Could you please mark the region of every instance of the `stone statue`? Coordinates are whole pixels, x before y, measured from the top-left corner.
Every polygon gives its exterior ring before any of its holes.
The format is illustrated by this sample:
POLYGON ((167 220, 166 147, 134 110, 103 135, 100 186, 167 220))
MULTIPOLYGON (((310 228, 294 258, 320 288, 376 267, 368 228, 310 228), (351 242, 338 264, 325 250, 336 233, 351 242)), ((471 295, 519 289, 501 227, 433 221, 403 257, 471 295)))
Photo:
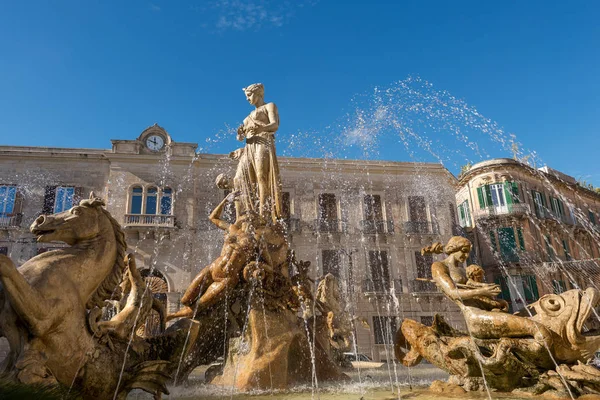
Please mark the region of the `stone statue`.
POLYGON ((39 242, 61 241, 71 246, 37 255, 17 269, 8 257, 0 255, 0 335, 6 337, 11 350, 0 368, 0 378, 28 385, 61 385, 71 388, 85 398, 110 399, 125 399, 132 389, 142 389, 160 398, 161 393, 169 393, 165 385, 177 375, 187 374, 198 365, 212 362, 222 353, 224 322, 219 315, 208 315, 200 322, 180 320, 159 336, 144 338, 135 335, 136 327, 145 321, 154 304, 152 296, 136 268, 133 257, 125 254, 127 247, 124 234, 116 220, 103 207, 105 202, 92 193, 89 198, 68 210, 54 215, 44 215, 37 218, 30 229, 39 242), (109 321, 102 321, 102 308, 116 290, 125 275, 130 285, 124 284, 124 307, 109 321))
POLYGON ((508 303, 494 297, 500 292, 498 285, 482 283, 479 267, 470 266, 466 272, 462 266, 471 249, 471 243, 463 237, 452 237, 445 247, 438 243, 423 249, 424 253, 439 253, 443 250, 448 256, 445 260, 432 263, 432 277, 438 287, 446 296, 460 307, 465 319, 468 334, 457 331, 449 326, 439 315, 435 316, 433 325, 429 327, 406 318, 397 333, 395 343, 396 356, 406 366, 417 365, 423 357, 451 374, 450 382, 469 390, 480 390, 483 384, 482 373, 489 388, 508 392, 520 387, 530 388, 535 394, 550 389, 577 394, 592 392, 600 380, 600 371, 594 371, 593 379, 577 364, 590 360, 600 344, 600 336, 582 336, 581 331, 592 310, 600 301, 600 292, 592 287, 584 291, 573 290, 557 295, 546 295, 516 315, 506 313, 508 303), (574 379, 556 379, 560 371, 568 371, 574 379), (467 271, 472 278, 467 279, 467 271))
POLYGON ((193 318, 195 314, 213 305, 223 297, 226 291, 236 287, 240 279, 242 270, 252 259, 256 258, 258 245, 253 222, 258 218, 251 211, 247 212, 239 217, 233 225, 221 219, 224 207, 227 202, 233 202, 239 192, 232 192, 213 210, 209 218, 211 222, 221 229, 227 231, 220 256, 196 276, 182 297, 181 302, 185 307, 175 313, 167 315, 167 320, 183 317, 193 318))
POLYGON ((275 133, 279 126, 279 117, 277 108, 274 103, 264 103, 264 86, 258 82, 243 89, 247 99, 256 108, 244 120, 242 125, 237 129, 237 139, 241 141, 246 139, 246 146, 231 153, 230 157, 239 161, 234 179, 234 189, 242 194, 236 202, 237 216, 248 210, 255 211, 265 219, 275 221, 281 217, 281 187, 279 169, 275 148, 275 133))

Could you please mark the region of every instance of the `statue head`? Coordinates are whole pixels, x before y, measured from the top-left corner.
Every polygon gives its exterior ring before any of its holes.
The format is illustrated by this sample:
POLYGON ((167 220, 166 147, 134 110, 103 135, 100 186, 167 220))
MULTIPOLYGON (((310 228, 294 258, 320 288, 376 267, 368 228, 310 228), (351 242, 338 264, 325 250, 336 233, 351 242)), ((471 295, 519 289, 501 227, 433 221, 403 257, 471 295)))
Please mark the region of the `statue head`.
POLYGON ((242 89, 246 93, 246 97, 250 104, 255 105, 264 99, 264 85, 261 83, 256 83, 242 89))
POLYGON ((470 253, 472 247, 471 242, 467 239, 463 237, 459 236, 453 236, 444 247, 444 253, 445 253, 456 258, 456 260, 462 263, 467 259, 470 253))
POLYGON ((215 185, 220 189, 228 190, 233 189, 233 179, 229 176, 223 173, 222 173, 217 176, 217 177, 215 181, 215 185))
POLYGON ((483 282, 484 274, 484 270, 479 266, 474 264, 470 264, 466 269, 466 274, 467 278, 475 282, 483 282))

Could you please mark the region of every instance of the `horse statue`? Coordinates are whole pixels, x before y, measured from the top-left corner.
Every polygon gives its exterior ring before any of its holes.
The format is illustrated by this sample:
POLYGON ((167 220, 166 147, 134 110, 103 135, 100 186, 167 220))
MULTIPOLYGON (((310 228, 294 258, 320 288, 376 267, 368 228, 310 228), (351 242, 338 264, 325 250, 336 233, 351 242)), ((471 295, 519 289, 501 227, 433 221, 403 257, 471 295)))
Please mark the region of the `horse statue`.
MULTIPOLYGON (((112 347, 100 342, 90 327, 93 318, 109 299, 123 277, 127 244, 119 224, 103 207, 106 203, 92 193, 89 198, 68 210, 54 215, 43 215, 37 218, 29 228, 39 242, 61 241, 71 246, 34 256, 19 268, 7 257, 0 254, 0 336, 6 336, 10 346, 9 354, 0 368, 0 378, 16 381, 24 384, 63 385, 81 392, 84 397, 109 398, 125 398, 131 389, 140 388, 155 394, 167 393, 165 384, 170 377, 166 370, 171 361, 148 359, 148 352, 130 352, 126 341, 116 342, 112 347)), ((133 316, 144 321, 146 315, 133 316)))

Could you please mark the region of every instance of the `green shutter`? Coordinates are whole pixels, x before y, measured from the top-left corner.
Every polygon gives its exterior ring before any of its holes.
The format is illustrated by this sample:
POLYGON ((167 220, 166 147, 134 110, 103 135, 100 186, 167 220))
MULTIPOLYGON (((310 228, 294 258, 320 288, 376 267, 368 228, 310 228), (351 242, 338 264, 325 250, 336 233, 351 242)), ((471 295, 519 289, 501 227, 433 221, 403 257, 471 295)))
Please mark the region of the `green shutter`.
POLYGON ((511 182, 512 188, 512 195, 513 203, 517 204, 520 203, 518 186, 517 182, 511 182))
POLYGON ((494 282, 498 285, 499 285, 501 289, 501 293, 500 297, 505 300, 509 302, 509 305, 511 302, 510 291, 505 278, 502 276, 494 278, 494 282))
POLYGON ((513 203, 512 189, 512 185, 511 182, 504 182, 503 187, 506 203, 509 207, 509 211, 512 208, 510 207, 513 203))
POLYGON ((486 205, 489 207, 493 206, 492 194, 491 193, 490 185, 485 185, 484 188, 485 191, 486 205))
POLYGON ((529 302, 535 301, 539 299, 539 294, 538 290, 535 276, 531 275, 524 275, 522 277, 524 285, 525 299, 529 302))
POLYGON ((483 192, 483 188, 485 187, 478 187, 477 190, 480 209, 484 209, 486 207, 483 192))
POLYGON ((519 226, 517 229, 517 233, 520 249, 520 250, 524 251, 525 249, 525 244, 522 230, 519 226))
POLYGON ((561 216, 563 216, 565 215, 563 203, 560 199, 557 199, 558 206, 560 213, 561 216))
POLYGON ((594 226, 596 223, 595 215, 594 215, 593 211, 589 210, 588 213, 590 221, 594 226))
POLYGON ((541 209, 540 211, 539 207, 542 205, 538 205, 538 203, 536 199, 536 193, 538 193, 534 190, 532 190, 532 196, 534 207, 535 212, 536 210, 536 215, 540 216, 541 209))

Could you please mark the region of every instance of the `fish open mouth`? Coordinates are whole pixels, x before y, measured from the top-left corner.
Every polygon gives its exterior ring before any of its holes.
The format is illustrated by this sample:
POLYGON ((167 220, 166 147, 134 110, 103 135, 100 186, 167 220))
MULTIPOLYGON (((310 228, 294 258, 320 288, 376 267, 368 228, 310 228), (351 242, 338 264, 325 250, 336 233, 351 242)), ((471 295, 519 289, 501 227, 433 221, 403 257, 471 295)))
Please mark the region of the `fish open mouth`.
POLYGON ((576 322, 576 330, 583 336, 593 336, 599 334, 598 330, 594 329, 593 331, 587 330, 583 332, 585 325, 590 326, 590 322, 598 321, 598 316, 594 310, 594 309, 600 302, 600 292, 594 288, 589 288, 581 292, 580 297, 580 304, 578 316, 576 322))

